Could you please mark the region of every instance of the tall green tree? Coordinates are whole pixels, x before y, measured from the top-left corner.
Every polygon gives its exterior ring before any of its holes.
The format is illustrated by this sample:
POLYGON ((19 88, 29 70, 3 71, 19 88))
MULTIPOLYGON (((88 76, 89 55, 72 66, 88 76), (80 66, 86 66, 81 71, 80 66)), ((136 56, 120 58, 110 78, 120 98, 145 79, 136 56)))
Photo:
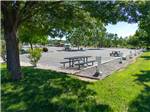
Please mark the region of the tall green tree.
POLYGON ((35 25, 38 30, 38 28, 43 29, 47 29, 47 30, 60 27, 64 27, 70 31, 71 33, 71 29, 77 28, 80 24, 81 27, 86 22, 88 18, 83 19, 84 15, 88 15, 90 17, 96 18, 97 20, 101 20, 103 24, 114 23, 121 21, 136 22, 139 15, 137 9, 136 5, 137 3, 133 1, 128 2, 108 1, 99 1, 79 2, 59 1, 53 2, 43 1, 45 2, 33 1, 2 1, 1 3, 2 9, 1 7, 2 17, 2 27, 4 30, 4 35, 6 43, 7 59, 7 67, 9 72, 13 75, 13 79, 17 80, 21 78, 21 70, 19 58, 18 42, 19 38, 17 35, 18 30, 22 25, 26 24, 30 24, 33 26, 35 25), (77 21, 73 21, 76 19, 74 18, 78 18, 77 21))
POLYGON ((33 48, 33 44, 39 44, 46 45, 44 44, 48 43, 48 35, 47 37, 46 33, 40 32, 40 30, 32 30, 26 27, 21 27, 19 30, 19 35, 18 33, 19 39, 22 43, 28 43, 30 46, 32 50, 33 48))
POLYGON ((138 37, 134 35, 133 36, 129 36, 128 41, 127 43, 134 48, 138 47, 139 45, 140 47, 140 42, 138 37))
POLYGON ((138 7, 140 15, 139 20, 139 28, 135 35, 136 36, 138 37, 140 42, 143 47, 145 47, 150 48, 150 29, 149 31, 150 25, 150 1, 145 1, 147 0, 139 2, 138 7))
POLYGON ((79 46, 83 45, 86 46, 85 44, 86 44, 87 37, 91 36, 93 32, 91 30, 93 27, 94 29, 93 24, 97 23, 96 22, 96 19, 91 17, 90 18, 90 13, 86 11, 82 10, 76 10, 78 11, 74 13, 74 18, 72 18, 72 24, 71 29, 70 36, 68 36, 68 40, 73 44, 77 46, 79 50, 79 46))
POLYGON ((101 20, 103 23, 108 24, 108 23, 115 24, 119 21, 126 21, 132 23, 134 23, 138 21, 139 19, 139 6, 142 5, 138 2, 134 1, 90 1, 86 2, 81 2, 82 5, 84 9, 90 12, 92 17, 94 17, 101 20))
POLYGON ((133 46, 135 47, 139 46, 140 47, 145 47, 149 48, 150 46, 150 29, 149 31, 150 25, 150 7, 149 9, 150 5, 150 1, 142 0, 144 1, 137 1, 135 2, 136 6, 131 6, 137 9, 136 10, 136 11, 138 15, 137 16, 138 23, 139 27, 135 34, 135 35, 131 36, 127 39, 128 43, 127 41, 128 44, 133 46))
POLYGON ((106 30, 103 23, 101 21, 97 21, 94 25, 93 23, 93 28, 91 30, 92 34, 93 32, 92 39, 93 37, 92 41, 93 40, 92 44, 97 47, 103 47, 104 45, 105 39, 105 35, 106 31, 105 33, 106 30))
MULTIPOLYGON (((55 22, 55 16, 57 19, 59 14, 60 16, 61 11, 65 12, 66 10, 66 9, 62 7, 64 6, 62 1, 54 2, 47 2, 29 1, 2 1, 1 3, 2 9, 1 7, 2 15, 2 27, 4 30, 4 37, 6 42, 7 60, 7 67, 8 71, 12 74, 14 80, 17 80, 21 78, 21 70, 19 56, 19 51, 18 44, 19 40, 17 36, 17 34, 19 27, 25 23, 35 24, 36 25, 37 23, 38 28, 45 27, 50 23, 53 21, 55 22), (40 23, 42 23, 43 24, 38 24, 40 23), (43 19, 44 17, 44 21, 43 19)), ((70 10, 69 12, 71 12, 70 10)))

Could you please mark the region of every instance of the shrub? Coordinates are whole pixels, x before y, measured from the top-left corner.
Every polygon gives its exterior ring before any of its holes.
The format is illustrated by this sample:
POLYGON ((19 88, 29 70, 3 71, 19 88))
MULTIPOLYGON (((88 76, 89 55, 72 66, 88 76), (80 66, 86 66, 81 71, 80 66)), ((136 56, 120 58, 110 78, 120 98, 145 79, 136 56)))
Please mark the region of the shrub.
POLYGON ((1 46, 0 53, 1 57, 5 63, 7 61, 6 58, 6 48, 4 40, 1 40, 1 46))
POLYGON ((43 52, 48 52, 48 48, 44 47, 43 50, 43 52))
POLYGON ((30 63, 35 67, 37 66, 37 62, 40 60, 41 56, 41 54, 42 50, 38 48, 34 48, 36 49, 29 49, 29 54, 28 58, 30 59, 30 63))

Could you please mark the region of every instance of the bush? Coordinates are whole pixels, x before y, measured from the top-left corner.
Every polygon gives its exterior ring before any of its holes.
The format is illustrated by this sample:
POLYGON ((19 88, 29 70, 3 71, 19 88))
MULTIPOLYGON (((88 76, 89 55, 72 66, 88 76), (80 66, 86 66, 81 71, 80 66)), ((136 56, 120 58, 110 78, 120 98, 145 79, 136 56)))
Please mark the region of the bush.
POLYGON ((48 52, 48 48, 44 47, 43 50, 43 52, 48 52))
POLYGON ((1 40, 1 46, 0 53, 1 57, 5 63, 7 61, 6 56, 6 45, 4 41, 5 40, 1 40))
POLYGON ((30 59, 30 63, 35 67, 37 66, 37 62, 40 60, 41 56, 41 54, 42 50, 38 48, 34 48, 36 49, 29 49, 29 54, 28 58, 30 59))

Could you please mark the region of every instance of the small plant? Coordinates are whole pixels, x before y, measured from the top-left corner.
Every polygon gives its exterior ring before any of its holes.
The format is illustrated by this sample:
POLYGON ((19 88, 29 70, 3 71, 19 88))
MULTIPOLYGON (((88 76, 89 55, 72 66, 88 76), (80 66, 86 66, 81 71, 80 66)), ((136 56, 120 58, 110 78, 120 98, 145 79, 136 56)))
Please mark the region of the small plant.
POLYGON ((34 48, 36 49, 29 49, 29 54, 28 58, 30 59, 30 63, 35 67, 37 66, 37 63, 40 59, 42 55, 41 54, 42 50, 38 48, 34 48))
POLYGON ((48 48, 44 47, 43 50, 43 52, 48 52, 48 48))
POLYGON ((1 40, 1 46, 0 53, 1 57, 5 63, 7 61, 6 58, 6 48, 4 40, 1 40))

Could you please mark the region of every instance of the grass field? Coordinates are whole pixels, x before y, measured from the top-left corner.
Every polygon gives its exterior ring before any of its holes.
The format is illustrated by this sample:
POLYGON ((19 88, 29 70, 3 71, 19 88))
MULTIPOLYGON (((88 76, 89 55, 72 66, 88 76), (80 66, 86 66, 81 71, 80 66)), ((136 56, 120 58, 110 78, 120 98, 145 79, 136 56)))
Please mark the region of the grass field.
POLYGON ((34 69, 30 67, 26 67, 22 68, 22 73, 23 71, 24 77, 20 81, 16 82, 11 81, 8 73, 7 73, 5 65, 1 65, 2 74, 1 79, 2 89, 1 87, 2 112, 150 112, 150 52, 146 52, 139 58, 138 58, 136 62, 130 65, 123 70, 114 73, 110 76, 101 81, 97 81, 93 83, 85 82, 74 78, 63 73, 60 73, 48 70, 34 69))

